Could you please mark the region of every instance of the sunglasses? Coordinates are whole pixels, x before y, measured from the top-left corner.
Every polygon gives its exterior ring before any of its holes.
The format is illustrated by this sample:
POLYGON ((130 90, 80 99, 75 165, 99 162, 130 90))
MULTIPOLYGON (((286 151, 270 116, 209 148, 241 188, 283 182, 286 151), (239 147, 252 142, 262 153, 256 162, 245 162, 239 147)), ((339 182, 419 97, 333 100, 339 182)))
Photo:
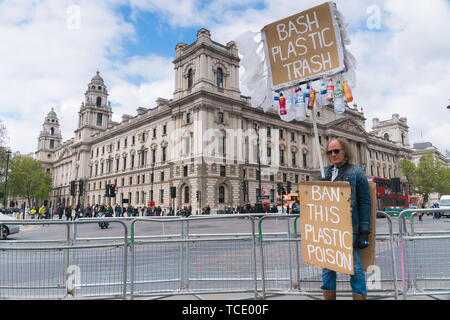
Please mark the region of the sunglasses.
POLYGON ((342 149, 333 149, 335 150, 330 150, 325 153, 329 156, 331 156, 332 153, 337 154, 335 155, 339 154, 342 149))

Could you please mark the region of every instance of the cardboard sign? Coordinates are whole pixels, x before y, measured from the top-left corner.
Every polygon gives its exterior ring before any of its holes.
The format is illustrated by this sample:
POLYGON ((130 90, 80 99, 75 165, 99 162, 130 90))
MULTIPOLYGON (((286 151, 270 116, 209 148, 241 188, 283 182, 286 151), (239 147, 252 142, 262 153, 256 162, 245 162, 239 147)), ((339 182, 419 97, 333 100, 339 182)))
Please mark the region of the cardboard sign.
POLYGON ((376 184, 370 181, 369 185, 369 189, 371 201, 371 232, 369 236, 369 247, 364 249, 360 249, 360 257, 363 269, 363 270, 367 272, 368 266, 375 265, 376 233, 376 215, 377 207, 376 188, 376 184))
POLYGON ((346 274, 354 275, 353 256, 353 238, 351 204, 351 190, 349 182, 340 182, 319 181, 315 182, 303 182, 299 184, 300 196, 300 210, 302 254, 303 263, 335 271, 346 274))
POLYGON ((326 75, 335 74, 345 69, 343 49, 339 28, 334 15, 334 2, 328 2, 267 25, 262 30, 266 56, 269 61, 268 67, 271 75, 274 89, 278 89, 303 82, 316 80, 326 75))

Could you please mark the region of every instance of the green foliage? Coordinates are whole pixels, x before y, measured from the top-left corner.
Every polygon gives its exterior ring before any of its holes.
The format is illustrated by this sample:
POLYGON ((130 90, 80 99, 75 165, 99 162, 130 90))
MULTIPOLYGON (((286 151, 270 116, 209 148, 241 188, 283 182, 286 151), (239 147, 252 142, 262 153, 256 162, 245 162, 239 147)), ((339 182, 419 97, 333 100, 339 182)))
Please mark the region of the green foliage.
POLYGON ((399 166, 403 174, 407 178, 412 190, 421 195, 426 203, 430 194, 435 192, 441 194, 449 194, 450 190, 450 168, 443 167, 440 161, 435 158, 433 152, 430 151, 422 155, 417 166, 409 160, 401 160, 399 166))
POLYGON ((27 157, 16 155, 11 162, 11 170, 8 176, 8 187, 10 195, 26 198, 29 204, 30 206, 33 202, 47 199, 51 190, 52 181, 51 174, 44 169, 40 161, 27 157))

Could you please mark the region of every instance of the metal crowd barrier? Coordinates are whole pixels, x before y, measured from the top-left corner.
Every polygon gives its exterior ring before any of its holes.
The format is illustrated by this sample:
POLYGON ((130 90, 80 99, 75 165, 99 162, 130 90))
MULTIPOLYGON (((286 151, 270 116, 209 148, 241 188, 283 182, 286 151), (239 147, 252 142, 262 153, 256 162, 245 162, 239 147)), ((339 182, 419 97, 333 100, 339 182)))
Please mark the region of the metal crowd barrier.
MULTIPOLYGON (((0 224, 41 225, 44 232, 50 233, 58 227, 65 228, 65 238, 52 240, 14 240, 0 241, 0 299, 139 299, 175 295, 217 293, 248 293, 250 298, 263 299, 270 295, 284 294, 314 296, 321 296, 321 269, 302 263, 299 215, 275 214, 244 214, 180 217, 163 217, 81 219, 73 222, 41 220, 37 221, 0 221, 0 224), (81 238, 83 227, 101 221, 122 226, 119 236, 112 236, 109 230, 102 232, 103 237, 81 238), (226 221, 227 227, 221 225, 226 221)), ((418 209, 402 211, 398 218, 398 232, 393 231, 393 219, 383 212, 385 219, 377 218, 376 253, 375 265, 366 272, 368 297, 373 299, 389 297, 397 299, 400 293, 405 300, 407 296, 441 294, 450 292, 450 279, 446 273, 450 266, 449 244, 450 232, 435 231, 426 233, 414 225, 418 212, 441 212, 445 209, 418 209), (405 214, 411 212, 409 232, 405 214)), ((338 296, 351 296, 349 276, 338 273, 337 282, 338 296)))
POLYGON ((419 215, 425 213, 429 213, 450 212, 450 209, 435 208, 433 209, 409 209, 401 212, 399 216, 399 225, 400 235, 399 242, 401 246, 401 276, 403 299, 405 299, 409 296, 450 294, 450 276, 448 272, 450 269, 450 230, 432 231, 420 231, 415 225, 415 220, 420 222, 419 215), (409 220, 410 230, 408 231, 406 220, 408 212, 410 215, 409 220))

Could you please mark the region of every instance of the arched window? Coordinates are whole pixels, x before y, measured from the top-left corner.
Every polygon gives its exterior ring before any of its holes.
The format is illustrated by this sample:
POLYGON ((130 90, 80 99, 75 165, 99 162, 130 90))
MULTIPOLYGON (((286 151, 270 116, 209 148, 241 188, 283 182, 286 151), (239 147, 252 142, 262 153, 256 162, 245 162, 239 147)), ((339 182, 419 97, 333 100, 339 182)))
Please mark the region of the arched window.
POLYGON ((188 88, 191 89, 193 85, 193 73, 192 69, 189 69, 188 74, 188 88))
POLYGON ((53 135, 54 135, 54 128, 52 128, 54 127, 50 128, 50 134, 53 135))
POLYGON ((217 85, 219 88, 223 88, 223 72, 221 68, 218 68, 217 71, 217 85))
POLYGON ((384 139, 388 141, 389 139, 389 134, 387 133, 384 134, 384 139))
POLYGON ((189 203, 189 188, 187 185, 184 189, 184 195, 185 199, 184 203, 189 203))
POLYGON ((102 98, 101 97, 97 97, 96 104, 97 107, 100 107, 102 103, 102 98))
POLYGON ((225 188, 224 186, 220 186, 218 192, 219 190, 218 195, 219 204, 220 203, 225 203, 225 188))

